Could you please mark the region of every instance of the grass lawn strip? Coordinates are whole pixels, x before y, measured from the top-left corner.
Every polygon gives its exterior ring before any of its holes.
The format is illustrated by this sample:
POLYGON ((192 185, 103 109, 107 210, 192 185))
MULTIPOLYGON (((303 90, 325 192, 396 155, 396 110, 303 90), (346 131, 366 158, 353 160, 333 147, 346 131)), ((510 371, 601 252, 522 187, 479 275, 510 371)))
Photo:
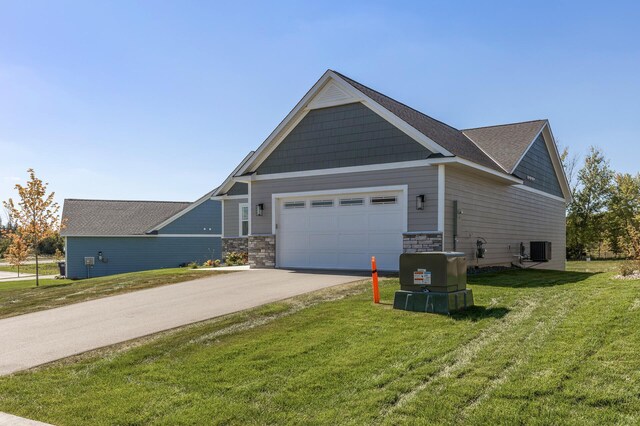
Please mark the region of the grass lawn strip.
MULTIPOLYGON (((0 379, 0 410, 56 424, 266 424, 270 423, 357 424, 637 424, 640 420, 640 362, 636 355, 640 346, 638 309, 634 307, 640 297, 640 281, 612 281, 611 274, 586 274, 579 271, 610 265, 572 264, 573 272, 518 271, 469 277, 479 307, 450 317, 391 310, 389 305, 372 306, 369 283, 347 285, 250 310, 75 357, 0 379)), ((398 285, 396 279, 382 282, 382 299, 389 301, 398 285)))
MULTIPOLYGON (((57 263, 48 263, 39 263, 39 273, 41 276, 48 275, 59 275, 59 269, 57 263)), ((35 274, 36 270, 36 264, 26 264, 20 266, 19 270, 20 274, 35 274)), ((18 268, 14 266, 10 266, 0 265, 0 271, 13 272, 18 273, 18 268)))
POLYGON ((172 268, 115 275, 75 281, 71 280, 42 280, 39 287, 35 287, 35 281, 20 281, 0 282, 0 318, 4 318, 17 315, 43 310, 133 291, 198 279, 206 278, 210 274, 230 273, 226 271, 215 270, 204 272, 181 268, 172 268))

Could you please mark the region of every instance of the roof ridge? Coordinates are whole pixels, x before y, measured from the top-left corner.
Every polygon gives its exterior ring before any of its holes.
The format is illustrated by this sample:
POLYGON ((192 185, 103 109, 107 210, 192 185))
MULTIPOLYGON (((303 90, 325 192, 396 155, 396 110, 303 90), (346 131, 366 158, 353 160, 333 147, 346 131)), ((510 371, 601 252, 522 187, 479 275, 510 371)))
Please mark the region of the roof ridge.
POLYGON ((351 81, 360 85, 372 91, 393 101, 405 107, 414 111, 431 119, 440 123, 441 124, 446 126, 455 131, 461 132, 461 130, 454 127, 442 121, 424 113, 423 112, 412 107, 391 97, 368 86, 352 79, 337 71, 331 70, 333 72, 337 74, 341 77, 351 81))
POLYGON ((546 122, 549 120, 545 119, 536 119, 534 120, 529 120, 525 121, 508 123, 493 125, 483 126, 471 128, 462 129, 459 131, 463 132, 471 130, 475 130, 489 128, 501 127, 508 126, 538 122, 546 122))
POLYGON ((149 200, 129 200, 107 199, 85 199, 65 198, 64 201, 93 201, 116 202, 124 202, 147 203, 165 203, 186 204, 190 204, 194 202, 190 201, 171 201, 149 200))

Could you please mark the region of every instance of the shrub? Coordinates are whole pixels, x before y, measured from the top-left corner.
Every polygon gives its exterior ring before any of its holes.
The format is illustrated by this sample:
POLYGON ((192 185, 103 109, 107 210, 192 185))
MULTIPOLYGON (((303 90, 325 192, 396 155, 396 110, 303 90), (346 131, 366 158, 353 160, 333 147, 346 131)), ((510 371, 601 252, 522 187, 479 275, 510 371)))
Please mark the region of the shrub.
POLYGON ((198 262, 192 261, 194 262, 190 262, 187 266, 188 268, 193 269, 197 269, 199 267, 197 263, 198 262))
POLYGON ((621 263, 619 268, 619 272, 621 276, 627 276, 632 275, 637 272, 640 271, 640 260, 629 260, 631 261, 626 261, 621 263))
POLYGON ((212 267, 213 265, 213 260, 209 259, 203 263, 202 266, 205 267, 212 267))
POLYGON ((227 266, 246 265, 248 262, 248 252, 231 252, 226 255, 224 261, 227 266))
POLYGON ((216 259, 213 264, 214 267, 220 267, 221 263, 221 260, 220 259, 216 259))

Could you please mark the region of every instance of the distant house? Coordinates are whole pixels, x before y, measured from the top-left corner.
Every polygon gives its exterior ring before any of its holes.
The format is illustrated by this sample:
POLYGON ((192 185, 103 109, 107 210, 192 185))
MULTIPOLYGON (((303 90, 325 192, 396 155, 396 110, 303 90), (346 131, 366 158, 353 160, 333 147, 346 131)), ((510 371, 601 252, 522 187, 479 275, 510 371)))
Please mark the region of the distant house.
POLYGON ((65 225, 62 234, 66 242, 66 254, 67 276, 71 278, 84 278, 90 276, 101 276, 127 272, 172 267, 195 261, 201 263, 209 259, 221 258, 221 203, 212 199, 210 193, 193 203, 183 202, 94 200, 68 199, 64 201, 63 218, 65 225), (93 265, 84 264, 87 257, 93 265))
POLYGON ((205 259, 212 247, 219 252, 248 251, 251 267, 341 269, 368 270, 371 256, 376 256, 380 270, 398 270, 398 256, 403 252, 452 250, 465 252, 470 264, 479 266, 520 264, 527 267, 565 269, 565 206, 571 196, 548 120, 542 120, 462 130, 447 125, 336 72, 328 70, 254 153, 250 153, 218 188, 192 205, 156 205, 163 213, 149 213, 140 205, 130 210, 117 202, 65 200, 65 211, 70 225, 65 231, 69 271, 78 275, 85 255, 92 255, 109 241, 110 260, 99 269, 108 273, 123 269, 175 266, 180 262, 205 259), (127 254, 117 259, 110 248, 127 254), (134 217, 135 229, 131 229, 126 217, 134 217), (99 216, 101 225, 95 224, 91 216, 99 216))

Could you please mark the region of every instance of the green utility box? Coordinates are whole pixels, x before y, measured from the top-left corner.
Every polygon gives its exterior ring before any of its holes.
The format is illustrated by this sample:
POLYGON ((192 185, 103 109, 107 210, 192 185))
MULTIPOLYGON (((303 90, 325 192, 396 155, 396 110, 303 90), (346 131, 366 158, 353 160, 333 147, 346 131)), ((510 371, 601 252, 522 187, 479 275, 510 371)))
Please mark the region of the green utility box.
POLYGON ((429 252, 425 253, 407 253, 400 255, 400 282, 401 290, 396 292, 394 299, 394 308, 412 311, 442 313, 447 314, 473 305, 473 299, 472 292, 466 288, 467 269, 465 253, 457 252, 429 252))

